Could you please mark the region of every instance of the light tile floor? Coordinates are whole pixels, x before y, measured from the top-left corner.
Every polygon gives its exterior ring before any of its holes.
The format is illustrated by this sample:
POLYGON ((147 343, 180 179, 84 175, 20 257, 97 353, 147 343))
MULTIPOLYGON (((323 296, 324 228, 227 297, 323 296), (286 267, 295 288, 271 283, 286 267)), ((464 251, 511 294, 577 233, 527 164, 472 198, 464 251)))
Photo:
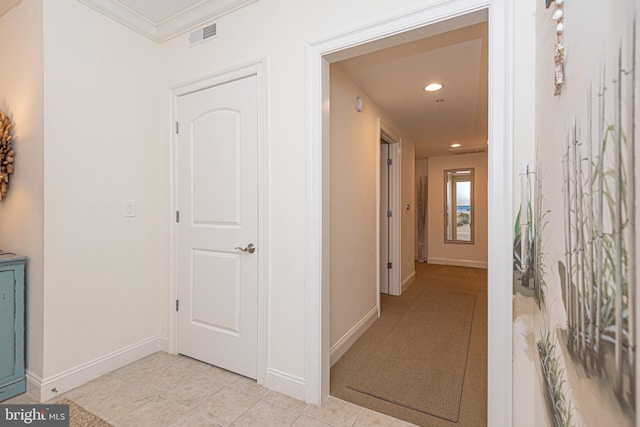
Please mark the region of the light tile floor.
MULTIPOLYGON (((333 397, 321 406, 310 405, 290 397, 261 387, 255 381, 187 357, 159 352, 128 365, 82 386, 56 397, 51 403, 66 397, 117 427, 178 426, 198 427, 203 426, 276 426, 334 427, 357 426, 406 427, 410 424, 333 397)), ((36 404, 27 395, 21 395, 1 403, 15 403, 36 404)))

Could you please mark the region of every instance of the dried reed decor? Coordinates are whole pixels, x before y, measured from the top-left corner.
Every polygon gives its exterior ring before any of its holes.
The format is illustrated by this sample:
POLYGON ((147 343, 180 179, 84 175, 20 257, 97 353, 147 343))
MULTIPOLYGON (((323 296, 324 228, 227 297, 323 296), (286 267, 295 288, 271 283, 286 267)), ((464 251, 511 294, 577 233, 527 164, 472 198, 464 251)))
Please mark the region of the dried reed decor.
MULTIPOLYGON (((564 12, 563 8, 565 0, 555 0, 556 9, 551 18, 556 22, 556 40, 554 48, 554 96, 557 96, 561 94, 562 86, 564 82, 564 53, 565 48, 563 43, 564 21, 564 12)), ((549 6, 549 2, 546 3, 547 9, 549 6)))
POLYGON ((635 405, 636 357, 636 304, 637 292, 635 256, 637 249, 636 204, 636 98, 636 24, 634 19, 628 48, 624 49, 622 37, 618 40, 613 67, 613 76, 607 78, 603 60, 598 89, 595 93, 590 84, 587 90, 587 137, 580 136, 581 126, 575 117, 566 142, 563 163, 564 180, 565 242, 566 276, 564 294, 568 331, 568 348, 575 360, 580 362, 587 373, 612 379, 613 389, 622 406, 633 409, 635 405), (613 92, 613 97, 606 98, 607 91, 613 92))
POLYGON ((13 125, 8 116, 6 116, 4 112, 0 110, 0 200, 6 197, 9 183, 9 175, 13 173, 14 169, 14 151, 12 143, 12 131, 13 125))

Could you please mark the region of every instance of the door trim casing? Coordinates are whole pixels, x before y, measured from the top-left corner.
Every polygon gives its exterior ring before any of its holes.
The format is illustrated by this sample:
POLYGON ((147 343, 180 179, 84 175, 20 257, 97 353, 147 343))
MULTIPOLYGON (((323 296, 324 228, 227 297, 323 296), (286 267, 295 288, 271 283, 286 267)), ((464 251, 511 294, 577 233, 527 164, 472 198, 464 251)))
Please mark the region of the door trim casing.
POLYGON ((488 231, 491 238, 488 244, 488 408, 488 425, 499 427, 512 426, 512 273, 511 257, 513 208, 512 204, 513 158, 512 114, 513 90, 512 42, 513 26, 512 6, 508 0, 453 0, 433 5, 312 43, 306 45, 307 95, 307 244, 306 367, 307 403, 319 404, 328 398, 330 370, 329 349, 330 335, 329 312, 329 251, 327 241, 329 226, 328 206, 329 170, 329 82, 330 62, 354 56, 352 48, 362 47, 368 43, 399 35, 450 19, 486 10, 489 24, 489 159, 488 198, 489 210, 488 231))
POLYGON ((170 279, 168 307, 169 313, 169 353, 177 354, 178 342, 178 315, 175 305, 178 293, 177 262, 177 225, 175 216, 178 209, 177 184, 177 143, 176 124, 178 115, 177 106, 179 97, 225 83, 251 76, 256 76, 258 121, 258 232, 258 287, 257 374, 257 383, 263 385, 267 383, 268 351, 268 332, 269 247, 268 220, 269 206, 268 196, 269 184, 268 161, 267 102, 267 58, 260 59, 213 73, 170 87, 169 155, 170 179, 170 209, 169 213, 170 229, 170 279))
MULTIPOLYGON (((389 225, 389 230, 391 238, 389 241, 389 250, 392 255, 390 262, 396 267, 392 267, 389 282, 389 294, 399 296, 402 291, 402 268, 401 261, 402 257, 401 232, 401 221, 402 209, 401 205, 402 183, 402 139, 396 136, 379 116, 377 124, 377 140, 379 145, 382 140, 386 140, 389 146, 389 154, 393 164, 389 178, 389 204, 391 205, 392 215, 389 225)), ((377 297, 378 313, 380 316, 380 281, 378 277, 377 297)), ((377 201, 377 210, 379 216, 380 214, 380 198, 378 195, 377 201)), ((379 251, 381 237, 378 226, 378 233, 377 240, 379 251)), ((378 168, 377 174, 378 176, 377 181, 379 186, 381 172, 378 168)), ((378 252, 377 257, 378 262, 380 262, 380 252, 378 252)), ((376 191, 379 196, 381 189, 379 187, 376 191)), ((380 167, 380 158, 376 164, 380 167)), ((380 271, 380 265, 377 265, 377 271, 380 271)), ((381 218, 378 218, 377 223, 380 223, 381 218)))

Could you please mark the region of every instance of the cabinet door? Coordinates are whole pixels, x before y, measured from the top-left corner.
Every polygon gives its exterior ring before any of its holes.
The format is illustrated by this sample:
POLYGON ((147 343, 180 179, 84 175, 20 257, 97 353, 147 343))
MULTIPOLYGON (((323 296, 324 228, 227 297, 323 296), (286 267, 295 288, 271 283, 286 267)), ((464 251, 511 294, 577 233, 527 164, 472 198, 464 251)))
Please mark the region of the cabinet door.
POLYGON ((18 378, 21 374, 16 372, 17 363, 16 356, 17 337, 16 336, 16 286, 15 273, 13 269, 10 270, 0 270, 0 385, 10 382, 14 377, 18 378))

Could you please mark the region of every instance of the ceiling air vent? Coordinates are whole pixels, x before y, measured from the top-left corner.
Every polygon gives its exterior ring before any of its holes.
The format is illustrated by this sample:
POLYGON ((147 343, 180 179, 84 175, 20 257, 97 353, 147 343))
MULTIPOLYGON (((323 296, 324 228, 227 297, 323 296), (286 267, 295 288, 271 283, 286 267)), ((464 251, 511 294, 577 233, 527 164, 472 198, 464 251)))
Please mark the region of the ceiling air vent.
POLYGON ((479 147, 466 147, 450 148, 448 151, 452 154, 464 154, 479 153, 484 152, 486 151, 486 147, 481 146, 479 147))
POLYGON ((214 23, 207 26, 194 31, 190 33, 189 40, 189 47, 191 47, 216 37, 217 35, 217 23, 214 23))

